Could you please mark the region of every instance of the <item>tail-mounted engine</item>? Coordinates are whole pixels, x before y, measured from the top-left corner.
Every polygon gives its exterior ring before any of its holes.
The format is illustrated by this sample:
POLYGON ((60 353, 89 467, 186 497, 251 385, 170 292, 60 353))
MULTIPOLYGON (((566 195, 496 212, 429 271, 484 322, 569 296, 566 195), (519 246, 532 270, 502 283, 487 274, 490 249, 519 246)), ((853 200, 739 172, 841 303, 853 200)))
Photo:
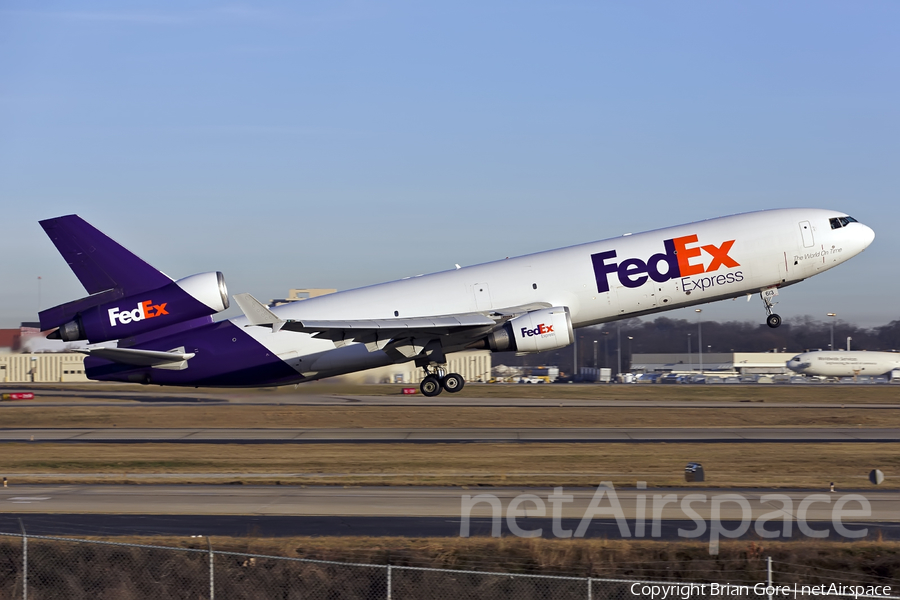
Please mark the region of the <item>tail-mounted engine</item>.
POLYGON ((512 351, 523 353, 531 353, 562 348, 572 343, 574 336, 571 319, 567 307, 554 307, 530 312, 512 319, 507 322, 500 328, 494 331, 486 338, 487 345, 493 352, 512 351))
MULTIPOLYGON (((52 333, 48 337, 66 341, 87 340, 92 343, 124 338, 219 312, 228 308, 229 302, 224 276, 219 272, 209 272, 186 277, 160 288, 120 299, 109 301, 81 310, 75 318, 59 326, 58 330, 52 333)), ((77 301, 83 306, 91 297, 77 301)), ((48 309, 48 314, 55 309, 48 309)), ((42 313, 42 329, 44 318, 42 313)))

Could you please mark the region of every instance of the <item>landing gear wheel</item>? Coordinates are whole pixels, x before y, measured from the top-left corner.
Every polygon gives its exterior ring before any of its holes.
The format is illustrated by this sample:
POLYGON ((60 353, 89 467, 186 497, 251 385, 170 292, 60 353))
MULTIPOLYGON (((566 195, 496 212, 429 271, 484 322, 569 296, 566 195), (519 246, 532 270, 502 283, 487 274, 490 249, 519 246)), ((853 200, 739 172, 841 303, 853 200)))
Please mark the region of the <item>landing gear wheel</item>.
POLYGON ((782 322, 782 318, 777 314, 772 314, 768 315, 766 321, 767 325, 771 328, 776 328, 780 326, 782 322))
POLYGON ((443 389, 450 393, 456 393, 462 390, 465 384, 465 380, 461 375, 454 373, 450 373, 443 378, 442 382, 443 389))
POLYGON ((423 379, 420 385, 420 390, 423 395, 427 397, 433 397, 438 395, 442 392, 443 388, 439 379, 433 375, 429 375, 423 379))

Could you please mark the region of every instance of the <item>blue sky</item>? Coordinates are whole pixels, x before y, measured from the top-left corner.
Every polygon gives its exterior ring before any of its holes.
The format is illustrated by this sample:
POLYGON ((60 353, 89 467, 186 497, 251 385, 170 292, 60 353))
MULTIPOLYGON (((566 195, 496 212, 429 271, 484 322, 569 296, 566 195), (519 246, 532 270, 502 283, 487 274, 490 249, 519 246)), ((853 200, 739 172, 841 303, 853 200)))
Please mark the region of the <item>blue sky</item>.
MULTIPOLYGON (((352 287, 706 218, 761 208, 809 206, 844 210, 877 230, 876 243, 853 262, 782 292, 778 312, 786 317, 837 312, 843 320, 871 326, 897 319, 900 160, 900 4, 894 2, 453 2, 331 2, 227 4, 192 2, 0 2, 0 199, 4 225, 0 243, 0 328, 35 319, 41 275, 41 309, 79 297, 84 292, 36 223, 39 219, 76 212, 173 277, 221 269, 232 293, 248 291, 263 299, 284 296, 290 287, 352 287)), ((763 321, 759 301, 718 303, 703 311, 711 318, 763 321)))

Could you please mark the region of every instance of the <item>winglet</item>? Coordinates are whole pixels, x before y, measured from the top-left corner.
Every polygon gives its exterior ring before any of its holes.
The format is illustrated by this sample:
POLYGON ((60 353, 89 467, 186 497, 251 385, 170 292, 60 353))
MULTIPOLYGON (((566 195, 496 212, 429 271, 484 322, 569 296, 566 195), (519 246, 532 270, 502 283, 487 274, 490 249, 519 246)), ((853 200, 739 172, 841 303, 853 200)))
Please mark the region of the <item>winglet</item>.
POLYGON ((274 333, 278 332, 286 322, 269 310, 264 304, 259 301, 249 293, 242 293, 240 294, 235 294, 233 298, 249 321, 249 325, 262 326, 271 326, 274 333))

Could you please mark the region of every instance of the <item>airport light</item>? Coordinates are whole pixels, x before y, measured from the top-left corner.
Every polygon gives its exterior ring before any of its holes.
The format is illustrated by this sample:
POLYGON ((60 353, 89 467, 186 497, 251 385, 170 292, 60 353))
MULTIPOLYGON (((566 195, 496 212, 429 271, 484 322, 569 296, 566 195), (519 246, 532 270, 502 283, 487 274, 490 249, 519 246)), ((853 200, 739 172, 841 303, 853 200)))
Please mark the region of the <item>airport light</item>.
POLYGON ((628 342, 628 354, 629 368, 629 372, 632 371, 633 361, 632 344, 633 336, 627 336, 628 342))
POLYGON ((693 369, 692 355, 691 338, 692 334, 689 332, 687 333, 688 343, 688 350, 689 364, 690 370, 692 373, 693 369))
POLYGON ((574 333, 573 354, 573 381, 577 380, 578 376, 578 336, 577 332, 574 333))
POLYGON ((610 331, 603 331, 604 341, 604 367, 609 368, 608 353, 608 342, 610 331))
POLYGON ((617 368, 617 374, 620 374, 622 371, 622 364, 621 341, 621 331, 620 322, 617 322, 617 357, 618 361, 617 368))
POLYGON ((702 376, 703 371, 702 332, 702 321, 701 317, 702 309, 694 309, 698 316, 698 344, 699 366, 699 371, 702 376))
POLYGON ((831 318, 831 339, 829 347, 830 350, 833 351, 835 350, 834 345, 834 325, 835 321, 836 313, 827 313, 826 316, 831 318))
POLYGON ((596 340, 593 340, 594 360, 594 369, 596 370, 598 367, 598 340, 594 339, 596 340))

